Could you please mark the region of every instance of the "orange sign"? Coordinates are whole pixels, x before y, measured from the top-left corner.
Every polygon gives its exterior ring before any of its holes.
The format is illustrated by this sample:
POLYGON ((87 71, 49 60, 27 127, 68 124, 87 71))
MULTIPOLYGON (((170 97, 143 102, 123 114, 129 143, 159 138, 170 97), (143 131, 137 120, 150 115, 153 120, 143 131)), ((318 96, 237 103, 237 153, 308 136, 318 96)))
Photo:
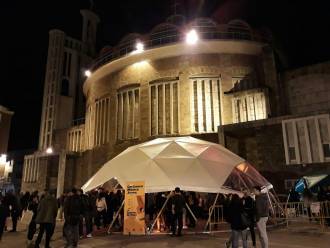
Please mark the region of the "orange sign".
POLYGON ((145 235, 145 195, 144 182, 140 181, 138 182, 127 182, 125 193, 124 217, 124 234, 129 235, 145 235))

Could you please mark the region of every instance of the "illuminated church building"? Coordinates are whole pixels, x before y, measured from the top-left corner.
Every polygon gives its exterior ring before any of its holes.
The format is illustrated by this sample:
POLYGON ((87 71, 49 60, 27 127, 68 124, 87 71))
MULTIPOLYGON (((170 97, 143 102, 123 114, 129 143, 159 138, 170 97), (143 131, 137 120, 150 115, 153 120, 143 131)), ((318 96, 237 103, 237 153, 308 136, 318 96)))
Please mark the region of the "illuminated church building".
POLYGON ((40 131, 39 148, 36 152, 25 157, 22 185, 22 191, 48 188, 57 190, 58 195, 74 186, 81 186, 105 163, 129 146, 159 137, 188 135, 222 144, 250 162, 281 192, 287 190, 293 181, 302 175, 310 173, 330 173, 330 62, 278 73, 271 35, 264 31, 254 29, 242 20, 233 20, 226 24, 219 24, 209 18, 186 19, 179 15, 174 15, 145 34, 132 33, 125 36, 116 46, 103 48, 98 54, 95 50, 96 32, 99 19, 91 10, 81 10, 83 23, 81 40, 73 39, 60 30, 50 30, 40 131))

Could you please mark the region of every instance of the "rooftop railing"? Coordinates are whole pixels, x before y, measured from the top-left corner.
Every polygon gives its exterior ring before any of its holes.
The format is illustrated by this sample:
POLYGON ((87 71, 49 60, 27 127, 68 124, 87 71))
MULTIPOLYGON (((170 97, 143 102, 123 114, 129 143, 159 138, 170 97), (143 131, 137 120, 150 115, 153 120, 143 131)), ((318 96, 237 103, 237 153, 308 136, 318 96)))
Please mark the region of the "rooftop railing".
MULTIPOLYGON (((256 34, 249 33, 245 32, 226 32, 214 31, 200 32, 199 30, 199 38, 202 40, 243 40, 260 42, 264 43, 268 43, 270 41, 266 37, 256 34)), ((103 54, 93 61, 93 63, 87 68, 91 71, 94 71, 105 64, 117 59, 131 54, 135 50, 136 40, 131 40, 125 43, 121 43, 110 51, 103 54)), ((144 50, 152 48, 160 47, 161 46, 185 41, 185 36, 181 33, 176 34, 167 35, 161 34, 162 35, 152 34, 149 36, 153 38, 151 38, 143 41, 144 46, 144 50), (155 38, 155 36, 160 36, 155 38)))

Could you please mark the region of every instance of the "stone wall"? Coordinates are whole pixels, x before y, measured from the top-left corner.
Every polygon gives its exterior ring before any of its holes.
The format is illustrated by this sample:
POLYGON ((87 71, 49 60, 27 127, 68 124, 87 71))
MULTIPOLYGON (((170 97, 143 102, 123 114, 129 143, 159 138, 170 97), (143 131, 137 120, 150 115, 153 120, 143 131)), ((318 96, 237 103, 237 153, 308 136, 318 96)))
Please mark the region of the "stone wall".
POLYGON ((275 189, 278 193, 286 193, 284 186, 284 180, 289 179, 297 179, 305 175, 330 174, 330 163, 304 165, 286 165, 281 123, 277 123, 267 125, 267 124, 245 127, 242 125, 232 125, 223 127, 226 138, 226 147, 246 159, 270 182, 274 185, 275 189))
POLYGON ((286 98, 288 102, 288 107, 287 111, 291 114, 311 114, 320 111, 330 111, 330 62, 326 63, 318 64, 311 66, 304 67, 299 69, 286 72, 283 77, 284 83, 285 84, 286 98))

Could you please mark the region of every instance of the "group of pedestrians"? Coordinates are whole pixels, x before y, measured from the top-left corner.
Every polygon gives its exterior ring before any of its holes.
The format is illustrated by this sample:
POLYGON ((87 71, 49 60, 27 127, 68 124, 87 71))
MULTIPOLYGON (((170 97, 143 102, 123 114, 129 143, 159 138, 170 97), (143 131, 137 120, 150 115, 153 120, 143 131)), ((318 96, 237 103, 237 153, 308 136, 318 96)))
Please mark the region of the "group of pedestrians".
MULTIPOLYGON (((6 223, 6 218, 12 215, 13 227, 11 231, 15 232, 18 218, 23 210, 28 210, 32 212, 32 217, 28 227, 27 236, 28 244, 31 246, 39 225, 39 231, 34 244, 35 248, 39 247, 42 239, 45 233, 45 247, 48 248, 50 241, 55 229, 56 219, 64 219, 63 232, 63 236, 66 241, 66 247, 77 247, 79 239, 83 237, 92 238, 94 224, 97 229, 106 228, 112 223, 114 227, 121 228, 122 225, 123 212, 119 213, 120 206, 123 200, 123 195, 120 190, 114 192, 110 192, 101 188, 96 191, 90 192, 86 194, 80 189, 73 189, 57 199, 46 189, 40 197, 38 191, 28 194, 23 195, 20 199, 10 192, 4 198, 0 193, 0 240, 6 223), (114 216, 117 212, 120 217, 113 221, 114 216)), ((240 236, 242 237, 243 248, 247 248, 248 230, 250 230, 253 247, 257 246, 254 229, 256 225, 259 232, 261 245, 262 248, 268 248, 268 241, 266 227, 269 211, 269 200, 267 194, 261 192, 261 187, 255 187, 251 195, 246 192, 242 198, 235 194, 225 196, 221 195, 218 199, 224 207, 224 214, 226 219, 230 224, 232 231, 229 241, 225 243, 227 247, 237 248, 240 236)), ((193 192, 183 193, 177 186, 173 192, 163 193, 159 193, 155 195, 148 194, 146 198, 146 212, 149 216, 149 220, 153 220, 156 215, 160 214, 159 222, 171 232, 173 236, 181 236, 184 222, 188 222, 190 227, 195 227, 196 223, 194 218, 204 218, 204 208, 214 202, 215 198, 209 197, 203 197, 193 192)))
POLYGON ((237 194, 230 195, 227 199, 225 206, 225 216, 228 223, 230 223, 231 228, 232 232, 230 238, 226 243, 226 247, 239 248, 239 241, 240 235, 242 240, 243 248, 247 248, 248 238, 248 230, 250 230, 252 243, 253 247, 256 247, 255 226, 256 226, 259 233, 261 248, 268 248, 268 238, 266 229, 266 225, 268 220, 269 210, 269 199, 267 194, 262 192, 261 188, 259 186, 255 186, 251 195, 246 191, 241 199, 237 194), (254 197, 253 199, 252 194, 254 197))

